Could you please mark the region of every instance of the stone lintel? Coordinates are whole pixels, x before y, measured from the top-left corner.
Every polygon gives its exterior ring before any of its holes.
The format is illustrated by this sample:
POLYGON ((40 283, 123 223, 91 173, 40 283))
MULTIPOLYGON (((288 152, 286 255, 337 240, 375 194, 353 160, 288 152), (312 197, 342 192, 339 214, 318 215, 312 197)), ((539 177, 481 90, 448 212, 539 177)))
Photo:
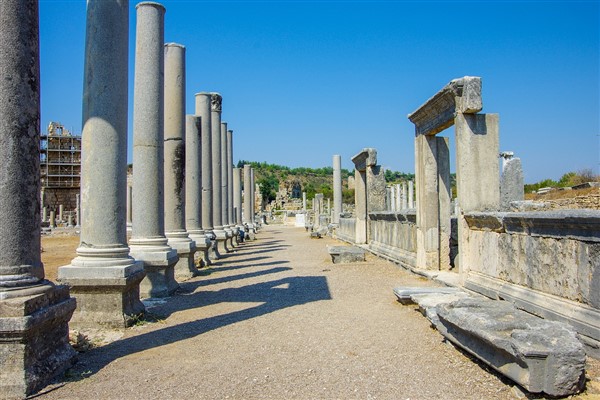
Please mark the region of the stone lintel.
POLYGON ((415 124, 415 135, 434 135, 446 129, 454 124, 454 118, 457 113, 472 114, 479 112, 483 108, 481 94, 481 77, 474 77, 467 76, 453 80, 411 114, 408 115, 409 120, 415 124))
POLYGON ((522 212, 500 213, 496 212, 484 213, 465 213, 465 219, 471 230, 492 230, 496 232, 504 232, 514 234, 523 234, 540 237, 563 238, 593 242, 600 242, 600 210, 562 210, 558 211, 522 212))
POLYGON ((377 165, 377 153, 376 149, 372 148, 365 148, 360 152, 352 157, 352 161, 355 165, 355 168, 359 171, 365 171, 367 167, 377 165))

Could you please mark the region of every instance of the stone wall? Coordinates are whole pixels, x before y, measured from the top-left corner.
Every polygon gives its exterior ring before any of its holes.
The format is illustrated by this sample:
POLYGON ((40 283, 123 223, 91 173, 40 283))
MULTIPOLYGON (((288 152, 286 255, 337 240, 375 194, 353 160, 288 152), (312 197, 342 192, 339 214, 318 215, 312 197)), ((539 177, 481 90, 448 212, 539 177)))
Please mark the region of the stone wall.
POLYGON ((351 243, 355 243, 356 225, 356 218, 352 217, 353 218, 340 218, 339 225, 335 230, 336 237, 341 240, 351 243))
POLYGON ((511 301, 520 308, 543 317, 568 322, 582 334, 600 342, 600 236, 600 211, 583 210, 511 213, 465 213, 465 228, 461 242, 461 269, 465 283, 465 287, 493 298, 500 298, 511 301))
POLYGON ((400 212, 379 212, 369 213, 369 227, 371 236, 368 245, 370 251, 380 256, 390 259, 406 268, 414 268, 416 264, 417 238, 416 214, 415 210, 404 210, 400 212))
POLYGON ((571 198, 558 199, 554 200, 542 200, 549 205, 547 207, 553 210, 564 209, 589 209, 600 210, 600 191, 597 193, 591 193, 585 196, 579 196, 571 198))

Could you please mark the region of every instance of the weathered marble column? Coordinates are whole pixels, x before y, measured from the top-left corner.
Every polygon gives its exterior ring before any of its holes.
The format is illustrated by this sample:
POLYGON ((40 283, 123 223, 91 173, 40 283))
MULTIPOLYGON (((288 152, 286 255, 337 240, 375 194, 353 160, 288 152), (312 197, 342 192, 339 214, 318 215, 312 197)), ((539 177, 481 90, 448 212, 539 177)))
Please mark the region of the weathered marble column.
POLYGON ((68 341, 68 323, 75 308, 75 300, 70 298, 68 287, 57 286, 44 279, 44 271, 41 259, 40 232, 40 165, 39 161, 40 131, 39 16, 38 0, 1 0, 0 5, 0 155, 2 162, 0 177, 0 208, 3 214, 0 233, 0 396, 4 398, 23 398, 45 386, 54 377, 73 365, 75 353, 68 341))
POLYGON ((77 256, 69 266, 59 268, 58 277, 60 281, 69 285, 78 305, 72 324, 85 327, 121 327, 129 325, 146 310, 139 298, 139 285, 145 274, 143 264, 129 256, 129 249, 127 245, 125 208, 126 200, 128 85, 128 48, 129 6, 128 1, 110 0, 90 0, 87 4, 87 19, 84 76, 81 181, 81 222, 80 245, 77 250, 77 256))
POLYGON ((341 155, 333 155, 333 195, 334 199, 333 214, 332 223, 339 224, 339 219, 342 212, 342 189, 341 166, 341 155))
POLYGON ((47 222, 48 218, 47 208, 45 207, 43 207, 42 210, 42 222, 47 222))
MULTIPOLYGON (((175 279, 188 279, 198 274, 194 259, 196 244, 188 235, 185 224, 186 194, 186 154, 188 150, 198 156, 199 151, 195 152, 188 148, 185 140, 186 136, 185 97, 185 47, 175 43, 169 43, 164 45, 164 61, 165 65, 164 76, 164 170, 165 174, 164 187, 164 196, 165 210, 164 215, 165 233, 169 246, 177 251, 179 260, 175 266, 175 279)), ((199 144, 197 139, 195 145, 199 144)))
POLYGON ((65 205, 61 204, 59 206, 59 217, 58 219, 60 223, 63 223, 64 221, 64 206, 65 205))
POLYGON ((195 205, 192 211, 192 215, 197 215, 199 226, 194 228, 190 235, 196 242, 197 249, 202 250, 201 256, 203 265, 211 265, 211 258, 218 258, 216 247, 213 243, 215 239, 213 232, 213 199, 212 176, 212 151, 211 112, 211 93, 201 92, 195 95, 195 115, 200 118, 199 137, 195 136, 187 140, 199 141, 197 146, 192 146, 193 155, 186 153, 186 157, 193 168, 197 169, 196 178, 192 178, 187 184, 192 185, 186 200, 195 205), (213 257, 208 256, 210 251, 213 257), (200 206, 200 210, 195 208, 200 206))
MULTIPOLYGON (((252 210, 251 219, 253 226, 254 231, 256 232, 257 228, 256 215, 256 188, 255 173, 254 168, 251 168, 250 173, 251 179, 251 183, 252 197, 251 195, 252 203, 252 210)), ((262 199, 259 199, 260 204, 259 209, 262 210, 262 199)))
POLYGON ((75 213, 76 211, 76 227, 80 227, 81 223, 81 210, 80 197, 80 193, 76 194, 76 208, 75 213))
MULTIPOLYGON (((228 222, 233 232, 234 240, 238 234, 238 229, 235 220, 235 213, 234 208, 235 206, 233 196, 234 198, 233 175, 233 131, 228 129, 227 134, 227 160, 228 182, 228 222)), ((235 239, 232 244, 236 243, 235 239)))
POLYGON ((245 163, 244 168, 244 206, 243 221, 247 229, 248 239, 253 240, 255 239, 254 233, 253 214, 254 216, 253 207, 253 193, 252 170, 251 165, 245 163))
POLYGON ((242 222, 242 192, 241 188, 242 176, 242 168, 233 168, 233 200, 235 215, 234 221, 238 230, 238 236, 240 231, 243 231, 244 229, 242 222))
POLYGON ((213 188, 212 198, 213 232, 216 238, 215 247, 216 256, 220 257, 219 246, 219 242, 225 252, 227 252, 226 243, 227 235, 224 229, 222 214, 222 179, 221 136, 221 122, 222 98, 220 94, 216 93, 211 93, 211 141, 212 167, 212 190, 213 188))
POLYGON ((221 150, 220 154, 221 160, 221 219, 225 233, 226 231, 226 240, 224 243, 224 247, 227 252, 231 252, 233 233, 228 221, 228 211, 229 205, 228 200, 228 178, 227 155, 227 123, 222 121, 221 126, 220 135, 221 141, 221 150))
POLYGON ((414 183, 412 180, 408 182, 408 208, 412 208, 411 209, 416 207, 414 199, 414 183))
POLYGON ((132 198, 133 200, 132 189, 132 175, 127 174, 127 178, 126 201, 126 215, 127 227, 131 229, 132 223, 132 209, 133 203, 132 198))
POLYGON ((55 211, 53 210, 50 211, 49 224, 50 228, 56 228, 56 218, 55 211))
POLYGON ((404 209, 413 208, 409 206, 409 202, 407 188, 407 184, 406 182, 402 182, 402 202, 401 209, 406 210, 404 209))
POLYGON ((164 227, 164 44, 164 20, 165 8, 160 4, 152 2, 142 2, 137 5, 136 44, 133 127, 134 142, 133 157, 133 201, 135 205, 133 212, 133 228, 130 243, 131 253, 133 257, 144 262, 144 268, 147 274, 140 287, 142 294, 149 297, 165 297, 171 295, 179 286, 174 276, 174 267, 178 260, 177 252, 168 245, 164 227))

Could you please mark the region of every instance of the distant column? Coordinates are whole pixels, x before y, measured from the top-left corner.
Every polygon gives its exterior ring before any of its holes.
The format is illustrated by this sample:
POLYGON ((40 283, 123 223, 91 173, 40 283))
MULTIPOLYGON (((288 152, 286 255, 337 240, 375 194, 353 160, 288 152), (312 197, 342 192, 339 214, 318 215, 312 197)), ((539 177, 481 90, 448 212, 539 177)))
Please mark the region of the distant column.
POLYGON ((252 167, 250 171, 251 181, 251 188, 252 194, 251 198, 252 204, 252 209, 251 220, 253 225, 256 225, 256 220, 255 216, 256 212, 256 184, 255 179, 254 170, 252 167))
POLYGON ((76 194, 76 211, 75 209, 76 215, 76 227, 80 227, 81 223, 81 214, 80 197, 80 193, 76 194))
POLYGON ((408 208, 415 208, 414 197, 414 183, 412 180, 408 182, 408 208))
POLYGON ((402 182, 402 207, 400 207, 404 210, 405 209, 411 208, 409 205, 408 199, 407 188, 407 184, 406 182, 402 182))
POLYGON ((127 226, 131 228, 132 222, 132 184, 131 179, 132 181, 132 175, 127 175, 126 197, 126 216, 127 226))
POLYGON ((247 228, 248 238, 253 241, 255 237, 254 232, 254 225, 253 221, 254 209, 253 211, 254 206, 253 195, 254 197, 253 183, 252 170, 251 165, 245 163, 244 168, 244 213, 243 215, 244 221, 243 221, 247 228))
POLYGON ((47 385, 54 376, 61 373, 73 364, 75 353, 68 342, 68 322, 75 308, 75 300, 69 297, 69 289, 44 280, 44 271, 41 259, 40 232, 40 167, 39 154, 40 134, 39 13, 37 0, 1 0, 0 5, 0 74, 0 155, 2 162, 2 172, 0 176, 0 208, 3 214, 0 226, 0 336, 1 371, 0 390, 3 398, 23 398, 47 385))
MULTIPOLYGON (((179 260, 175 266, 175 279, 188 279, 197 275, 198 271, 194 262, 194 255, 196 251, 196 243, 188 235, 185 224, 186 196, 186 155, 188 151, 199 158, 199 150, 188 148, 185 139, 186 134, 185 113, 185 47, 175 43, 170 43, 164 45, 164 58, 165 68, 164 75, 164 170, 165 174, 164 187, 164 194, 165 210, 164 215, 165 233, 169 246, 177 251, 179 260)), ((198 138, 193 144, 197 146, 199 142, 198 138)), ((199 204, 196 208, 199 215, 200 213, 199 204)), ((201 194, 198 189, 196 195, 201 194)))
POLYGON ((334 206, 332 222, 335 224, 339 224, 339 219, 342 212, 342 189, 341 166, 341 155, 333 155, 333 190, 334 206))
POLYGON ((59 206, 59 217, 58 219, 60 223, 63 223, 64 219, 64 206, 65 205, 61 204, 59 206))
POLYGON ((82 154, 81 169, 81 244, 77 250, 77 256, 70 265, 59 268, 58 279, 71 287, 71 293, 76 297, 78 306, 72 321, 73 325, 87 327, 121 327, 129 325, 146 310, 139 298, 139 285, 145 274, 143 263, 130 258, 127 243, 125 206, 126 202, 127 180, 128 48, 129 6, 127 1, 109 0, 90 0, 87 4, 87 20, 84 77, 82 147, 87 150, 82 154))
POLYGON ((221 122, 222 98, 220 94, 216 93, 211 93, 211 130, 212 148, 211 152, 212 156, 212 187, 213 191, 212 195, 213 201, 213 231, 216 238, 215 246, 216 256, 219 257, 219 242, 226 252, 225 243, 227 236, 223 226, 222 211, 222 191, 221 144, 221 122))
POLYGON ((306 192, 302 192, 302 206, 303 211, 306 211, 307 209, 307 203, 306 192))
POLYGON ((239 232, 243 231, 242 216, 242 205, 241 186, 242 178, 241 174, 242 170, 239 168, 233 168, 233 193, 234 215, 235 213, 234 220, 235 224, 238 231, 238 238, 239 236, 239 232))
MULTIPOLYGON (((202 250, 202 262, 206 265, 211 265, 209 251, 215 250, 210 239, 214 239, 213 230, 213 199, 212 176, 212 156, 211 107, 211 94, 206 92, 202 92, 195 95, 195 115, 200 118, 199 138, 194 137, 189 140, 200 140, 197 146, 192 147, 193 154, 186 154, 186 158, 194 168, 199 168, 195 178, 191 178, 189 183, 192 187, 190 193, 186 196, 186 201, 190 201, 190 204, 197 204, 202 208, 199 215, 200 229, 193 228, 195 232, 189 235, 196 241, 196 245, 198 249, 202 250), (194 157, 197 152, 198 157, 194 157), (199 166, 195 163, 200 162, 199 166), (195 197, 193 200, 191 196, 195 197)), ((195 216, 197 211, 192 211, 195 216)))
POLYGON ((237 227, 235 223, 234 214, 234 202, 233 195, 234 197, 233 176, 233 131, 228 129, 227 134, 227 162, 228 184, 228 223, 233 231, 234 238, 237 237, 238 231, 237 227))
POLYGON ((177 252, 168 245, 164 230, 164 64, 164 17, 165 9, 162 5, 152 2, 145 2, 137 4, 136 44, 133 127, 134 131, 133 172, 133 229, 130 241, 131 253, 136 259, 143 261, 147 276, 141 284, 142 295, 152 297, 163 297, 171 295, 179 287, 174 276, 174 266, 178 260, 177 252))
POLYGON ((229 205, 228 200, 228 179, 227 156, 227 123, 222 121, 220 133, 221 141, 221 150, 220 154, 221 158, 221 218, 224 230, 226 234, 226 240, 224 243, 224 247, 227 252, 233 251, 228 247, 232 245, 233 232, 228 221, 228 211, 229 205))

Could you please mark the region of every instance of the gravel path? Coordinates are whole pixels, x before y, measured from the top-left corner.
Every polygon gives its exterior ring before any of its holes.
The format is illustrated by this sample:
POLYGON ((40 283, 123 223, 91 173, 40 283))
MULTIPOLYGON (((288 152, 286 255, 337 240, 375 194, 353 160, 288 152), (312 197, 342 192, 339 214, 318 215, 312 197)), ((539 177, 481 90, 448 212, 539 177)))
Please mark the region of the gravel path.
POLYGON ((181 284, 181 292, 163 302, 158 302, 150 310, 159 320, 118 332, 101 332, 106 336, 121 336, 118 340, 80 354, 78 364, 68 373, 66 381, 47 388, 41 394, 42 399, 80 399, 91 398, 114 399, 222 399, 509 399, 514 398, 511 386, 444 342, 441 337, 413 307, 399 305, 391 289, 398 285, 431 286, 431 282, 407 272, 391 263, 369 255, 366 263, 332 265, 325 246, 341 243, 330 238, 310 239, 304 229, 284 226, 267 226, 257 234, 257 240, 244 245, 209 269, 206 274, 181 284))

